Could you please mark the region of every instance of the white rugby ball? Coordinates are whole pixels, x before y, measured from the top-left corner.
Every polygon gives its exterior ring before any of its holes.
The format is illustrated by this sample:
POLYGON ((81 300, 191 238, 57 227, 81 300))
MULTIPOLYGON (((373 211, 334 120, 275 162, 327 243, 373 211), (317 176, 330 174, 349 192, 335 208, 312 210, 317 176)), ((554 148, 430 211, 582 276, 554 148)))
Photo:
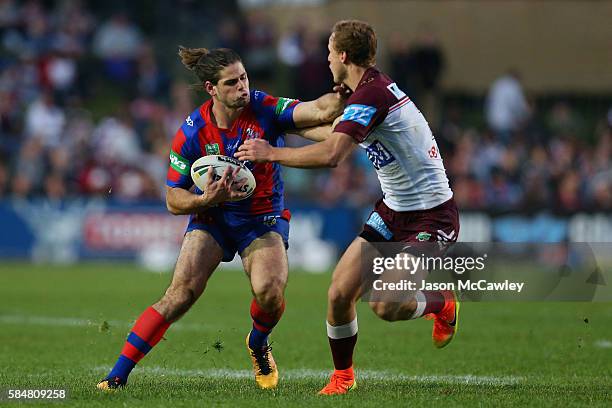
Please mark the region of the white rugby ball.
POLYGON ((238 201, 247 198, 252 195, 256 187, 256 183, 253 173, 241 162, 234 158, 222 155, 207 155, 196 160, 191 167, 191 177, 195 184, 201 191, 205 191, 206 187, 208 169, 212 166, 214 174, 214 180, 219 180, 227 167, 234 171, 238 167, 240 170, 234 182, 239 182, 246 178, 246 184, 242 187, 242 191, 248 194, 243 198, 229 201, 238 201))

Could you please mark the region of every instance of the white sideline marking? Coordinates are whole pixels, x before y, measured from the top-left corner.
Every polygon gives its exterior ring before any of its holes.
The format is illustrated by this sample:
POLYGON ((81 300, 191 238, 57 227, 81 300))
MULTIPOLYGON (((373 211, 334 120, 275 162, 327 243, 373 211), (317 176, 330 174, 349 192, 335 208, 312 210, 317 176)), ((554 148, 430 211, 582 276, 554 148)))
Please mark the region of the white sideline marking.
POLYGON ((612 348, 612 341, 606 340, 599 340, 595 342, 595 346, 601 348, 612 348))
MULTIPOLYGON (((104 320, 95 320, 79 318, 63 317, 33 316, 21 315, 0 315, 0 324, 35 325, 41 326, 64 327, 97 327, 101 325, 104 320)), ((210 330, 213 327, 205 324, 197 324, 181 323, 179 322, 172 325, 171 330, 202 331, 210 330)), ((130 329, 135 322, 117 321, 112 320, 107 322, 111 329, 119 328, 126 329, 130 329)))
MULTIPOLYGON (((477 385, 515 385, 522 381, 524 377, 508 376, 500 376, 452 375, 407 375, 392 371, 364 370, 357 370, 357 379, 370 380, 387 380, 426 383, 466 384, 477 385)), ((201 377, 224 379, 238 379, 253 378, 253 373, 249 370, 217 369, 174 369, 155 366, 145 366, 137 368, 137 372, 163 376, 201 377)), ((332 370, 293 369, 288 370, 281 370, 280 374, 283 379, 293 380, 316 379, 328 379, 332 370)), ((109 372, 110 366, 98 366, 93 370, 103 373, 109 372)))

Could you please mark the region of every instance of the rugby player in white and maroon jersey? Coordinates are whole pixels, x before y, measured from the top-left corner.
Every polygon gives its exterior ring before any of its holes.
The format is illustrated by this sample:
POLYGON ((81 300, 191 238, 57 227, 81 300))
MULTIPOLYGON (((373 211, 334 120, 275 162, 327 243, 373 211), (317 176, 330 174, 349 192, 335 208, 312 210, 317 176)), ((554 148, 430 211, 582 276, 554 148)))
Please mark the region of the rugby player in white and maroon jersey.
MULTIPOLYGON (((370 24, 354 20, 345 20, 335 24, 329 40, 329 62, 335 83, 344 85, 352 91, 343 114, 328 137, 322 142, 299 148, 273 147, 263 140, 247 140, 234 156, 242 160, 276 162, 286 166, 304 168, 333 167, 350 155, 357 145, 364 148, 377 173, 384 197, 377 202, 361 233, 344 253, 334 271, 328 294, 327 332, 335 368, 329 383, 319 392, 324 395, 344 394, 356 386, 352 358, 358 331, 355 304, 362 294, 361 255, 375 251, 374 242, 456 241, 459 230, 458 213, 437 144, 425 118, 408 96, 388 77, 375 67, 376 36, 370 24)), ((457 329, 459 303, 453 291, 419 291, 406 302, 370 302, 377 315, 387 321, 407 320, 426 316, 434 318, 432 338, 435 346, 441 348, 449 343, 457 329)))

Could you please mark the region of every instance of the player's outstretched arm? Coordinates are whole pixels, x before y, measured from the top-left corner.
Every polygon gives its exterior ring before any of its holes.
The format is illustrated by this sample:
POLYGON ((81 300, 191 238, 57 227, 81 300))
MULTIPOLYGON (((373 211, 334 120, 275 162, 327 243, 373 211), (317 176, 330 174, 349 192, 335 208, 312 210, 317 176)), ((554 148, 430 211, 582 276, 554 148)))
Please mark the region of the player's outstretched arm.
POLYGON ((287 133, 298 135, 312 141, 321 142, 327 139, 332 133, 333 127, 328 124, 326 125, 297 129, 290 130, 287 133))
POLYGON ((344 109, 348 95, 346 90, 341 86, 336 86, 333 93, 325 94, 313 101, 299 103, 295 108, 293 112, 293 120, 296 128, 302 128, 315 126, 326 123, 330 123, 342 113, 344 109))
POLYGON ((175 215, 183 215, 195 213, 228 200, 240 199, 246 196, 246 193, 239 191, 245 181, 241 180, 234 182, 240 169, 236 168, 234 172, 228 166, 219 180, 215 180, 213 168, 209 168, 207 174, 207 185, 203 194, 195 194, 182 188, 166 186, 166 204, 169 212, 175 215))
POLYGON ((346 134, 338 132, 333 132, 331 136, 322 142, 298 148, 276 147, 271 146, 268 142, 262 139, 250 139, 240 146, 238 152, 235 153, 235 157, 242 161, 248 160, 254 162, 277 162, 282 165, 290 167, 307 168, 335 167, 348 156, 352 152, 356 145, 352 137, 346 134))
POLYGON ((294 129, 287 132, 292 134, 296 134, 312 141, 319 142, 323 141, 329 138, 333 132, 335 127, 341 120, 343 116, 338 116, 331 125, 327 124, 314 127, 303 128, 299 129, 294 129))

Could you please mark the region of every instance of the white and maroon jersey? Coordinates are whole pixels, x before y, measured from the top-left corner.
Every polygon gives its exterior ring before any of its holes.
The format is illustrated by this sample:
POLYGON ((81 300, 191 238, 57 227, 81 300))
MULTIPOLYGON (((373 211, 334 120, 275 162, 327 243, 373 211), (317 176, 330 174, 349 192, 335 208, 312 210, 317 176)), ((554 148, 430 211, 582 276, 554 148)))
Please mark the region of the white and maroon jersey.
POLYGON ((453 194, 450 188, 441 156, 435 139, 423 115, 409 98, 397 86, 389 77, 374 68, 369 68, 364 74, 360 83, 349 98, 341 120, 333 131, 348 134, 366 150, 368 157, 375 167, 380 182, 385 204, 394 211, 413 211, 433 208, 449 200, 453 194))

